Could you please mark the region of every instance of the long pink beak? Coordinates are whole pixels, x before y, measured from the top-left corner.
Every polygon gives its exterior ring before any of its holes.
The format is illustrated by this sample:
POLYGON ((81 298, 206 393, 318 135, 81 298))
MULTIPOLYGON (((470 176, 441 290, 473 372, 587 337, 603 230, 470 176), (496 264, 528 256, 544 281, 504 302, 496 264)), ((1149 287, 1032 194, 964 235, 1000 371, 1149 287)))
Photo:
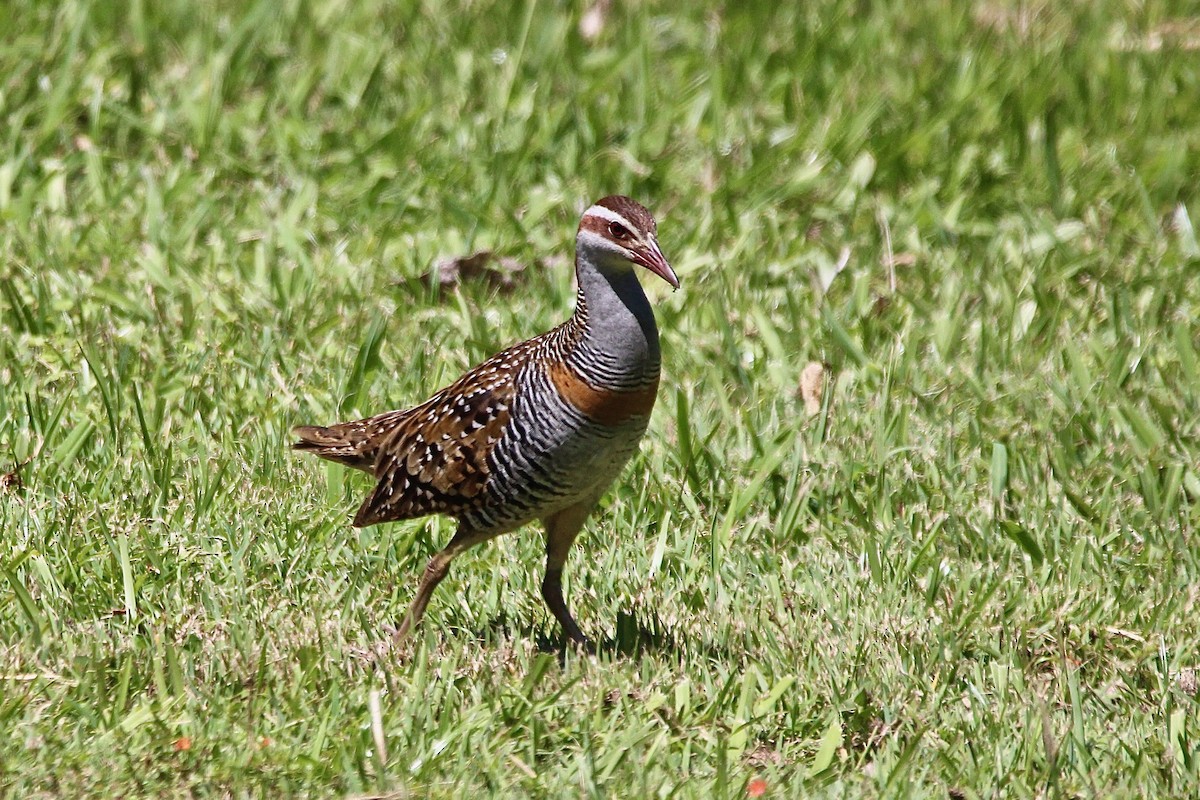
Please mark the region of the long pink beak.
POLYGON ((649 252, 643 253, 639 252, 635 254, 635 262, 663 279, 675 289, 680 287, 679 280, 660 249, 657 241, 651 239, 649 252))

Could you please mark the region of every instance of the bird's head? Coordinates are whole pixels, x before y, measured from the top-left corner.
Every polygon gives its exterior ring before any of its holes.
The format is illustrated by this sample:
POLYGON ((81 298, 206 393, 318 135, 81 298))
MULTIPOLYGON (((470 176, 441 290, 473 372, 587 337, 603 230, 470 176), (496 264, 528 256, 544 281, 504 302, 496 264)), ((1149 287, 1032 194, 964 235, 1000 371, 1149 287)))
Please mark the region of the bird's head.
POLYGON ((679 289, 679 280, 659 248, 656 223, 649 211, 635 201, 625 196, 614 195, 600 199, 583 214, 577 234, 577 253, 602 269, 622 269, 631 264, 643 267, 662 278, 674 288, 679 289))

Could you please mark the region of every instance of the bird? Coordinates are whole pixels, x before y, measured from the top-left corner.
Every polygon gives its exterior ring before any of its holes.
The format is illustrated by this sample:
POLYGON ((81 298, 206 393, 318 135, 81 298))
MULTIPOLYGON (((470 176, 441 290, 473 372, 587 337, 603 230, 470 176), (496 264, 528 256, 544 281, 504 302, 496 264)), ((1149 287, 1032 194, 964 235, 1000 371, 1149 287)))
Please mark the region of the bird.
POLYGON ((419 405, 331 426, 296 426, 294 449, 370 473, 377 483, 352 520, 355 528, 439 514, 455 518, 458 527, 449 542, 428 561, 407 612, 395 630, 395 640, 402 641, 421 620, 433 593, 448 573, 453 560, 468 549, 538 520, 545 528, 545 568, 540 594, 568 640, 584 647, 591 644, 569 610, 562 591, 562 576, 569 552, 596 504, 640 446, 656 400, 661 374, 661 352, 655 316, 637 274, 643 268, 678 290, 680 281, 659 246, 656 220, 644 206, 626 196, 610 195, 597 201, 582 214, 575 238, 576 303, 571 318, 547 332, 514 345, 489 358, 419 405))

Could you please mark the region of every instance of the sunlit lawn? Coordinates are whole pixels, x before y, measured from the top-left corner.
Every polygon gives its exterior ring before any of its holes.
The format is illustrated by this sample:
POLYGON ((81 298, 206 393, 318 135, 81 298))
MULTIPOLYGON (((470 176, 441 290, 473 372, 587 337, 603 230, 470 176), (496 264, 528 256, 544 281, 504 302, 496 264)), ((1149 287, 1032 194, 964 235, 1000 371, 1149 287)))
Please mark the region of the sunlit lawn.
POLYGON ((1200 15, 1178 3, 917 3, 693 4, 642 2, 585 5, 381 2, 11 2, 0 4, 0 467, 0 732, 0 794, 23 797, 380 795, 398 797, 1184 797, 1200 795, 1200 245, 1200 15), (594 659, 564 651, 540 596, 542 535, 532 528, 459 559, 410 645, 385 648, 426 559, 454 530, 438 518, 355 530, 348 522, 369 480, 288 452, 289 427, 411 405, 501 347, 549 328, 571 312, 571 243, 580 210, 608 192, 629 193, 654 210, 683 291, 648 280, 665 347, 664 387, 642 453, 605 501, 569 566, 567 592, 581 625, 604 643, 594 659), (441 288, 426 277, 439 261, 489 249, 526 267, 501 281, 475 276, 441 288), (803 368, 824 364, 823 395, 810 410, 798 388, 803 368))

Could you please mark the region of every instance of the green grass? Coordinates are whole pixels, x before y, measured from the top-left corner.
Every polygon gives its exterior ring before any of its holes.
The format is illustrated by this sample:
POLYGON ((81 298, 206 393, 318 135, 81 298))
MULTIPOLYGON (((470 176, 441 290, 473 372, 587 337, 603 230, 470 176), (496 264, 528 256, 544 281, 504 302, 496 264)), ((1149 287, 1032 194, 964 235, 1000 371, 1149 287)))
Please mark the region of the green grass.
POLYGON ((402 2, 11 2, 0 12, 0 474, 27 459, 20 486, 0 487, 0 792, 14 797, 327 795, 742 798, 761 779, 769 797, 1182 797, 1200 794, 1200 250, 1200 9, 1188 3, 846 2, 712 5, 618 1, 594 42, 580 36, 581 5, 402 2), (666 347, 664 388, 642 453, 607 498, 568 567, 567 594, 582 625, 607 643, 594 660, 557 651, 555 626, 540 601, 541 533, 527 529, 459 559, 410 647, 375 659, 428 557, 453 531, 445 519, 350 529, 366 480, 286 451, 289 427, 411 404, 502 346, 546 329, 570 313, 569 251, 578 214, 594 198, 618 190, 650 205, 684 290, 649 282, 666 347), (438 259, 485 248, 531 265, 508 294, 476 282, 439 292, 419 278, 438 259), (804 365, 829 365, 822 411, 810 417, 795 390, 804 365))

